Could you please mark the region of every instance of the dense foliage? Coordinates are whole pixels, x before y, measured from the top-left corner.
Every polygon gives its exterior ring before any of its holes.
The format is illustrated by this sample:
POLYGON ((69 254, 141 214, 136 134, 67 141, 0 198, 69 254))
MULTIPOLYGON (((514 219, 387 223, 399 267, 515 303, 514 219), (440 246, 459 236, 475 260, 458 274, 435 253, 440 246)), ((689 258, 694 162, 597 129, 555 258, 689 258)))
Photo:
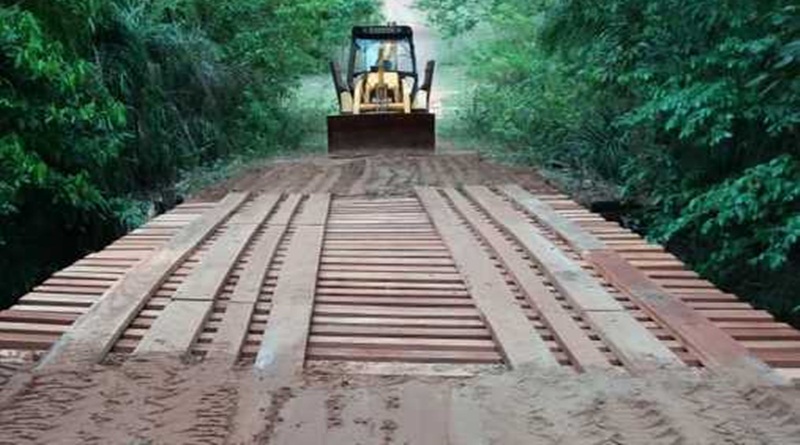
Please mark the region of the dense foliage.
POLYGON ((0 302, 7 304, 43 276, 142 221, 148 199, 165 193, 184 171, 242 151, 264 153, 296 145, 302 133, 286 103, 299 75, 320 69, 327 53, 345 38, 352 23, 371 20, 377 10, 377 2, 367 0, 0 0, 0 288, 0 302))
POLYGON ((481 84, 465 117, 475 135, 487 135, 518 161, 561 167, 619 185, 621 198, 640 204, 644 209, 638 216, 651 236, 669 245, 715 282, 741 293, 785 319, 800 322, 800 201, 800 7, 791 0, 612 0, 601 2, 586 0, 495 0, 491 2, 440 0, 420 0, 435 21, 451 35, 481 29, 492 36, 473 53, 472 75, 481 84))

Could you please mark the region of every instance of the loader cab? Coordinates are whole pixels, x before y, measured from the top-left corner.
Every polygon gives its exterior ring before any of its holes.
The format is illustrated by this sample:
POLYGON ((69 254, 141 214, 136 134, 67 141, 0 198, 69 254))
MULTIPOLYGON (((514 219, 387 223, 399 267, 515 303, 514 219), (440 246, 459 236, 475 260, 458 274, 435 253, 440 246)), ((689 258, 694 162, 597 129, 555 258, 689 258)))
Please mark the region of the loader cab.
POLYGON ((349 88, 354 89, 354 80, 369 73, 375 73, 382 69, 386 72, 396 73, 405 81, 410 81, 411 89, 416 89, 418 81, 417 69, 412 30, 409 26, 390 26, 372 26, 354 27, 352 31, 351 45, 347 76, 349 88))

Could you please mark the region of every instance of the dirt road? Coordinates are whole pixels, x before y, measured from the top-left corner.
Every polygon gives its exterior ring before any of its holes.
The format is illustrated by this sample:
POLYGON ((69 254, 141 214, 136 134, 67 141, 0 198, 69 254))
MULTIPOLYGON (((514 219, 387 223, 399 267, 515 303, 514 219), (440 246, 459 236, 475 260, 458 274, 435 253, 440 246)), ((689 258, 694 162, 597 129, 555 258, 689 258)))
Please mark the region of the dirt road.
POLYGON ((341 158, 309 157, 302 160, 285 160, 256 168, 200 191, 191 197, 195 201, 207 201, 218 200, 230 191, 278 191, 311 193, 316 192, 327 192, 352 196, 406 196, 412 194, 414 186, 423 185, 450 186, 476 184, 493 184, 507 182, 516 182, 536 190, 553 190, 536 174, 529 169, 501 166, 488 161, 475 154, 452 154, 435 156, 389 153, 374 155, 353 153, 341 158))
POLYGON ((609 374, 574 375, 541 373, 534 370, 491 374, 470 378, 336 376, 310 373, 305 379, 291 382, 258 377, 248 370, 234 371, 208 363, 197 365, 151 360, 99 367, 91 371, 59 373, 35 376, 19 375, 2 390, 6 392, 21 384, 23 390, 0 408, 0 443, 15 444, 192 444, 255 443, 266 444, 558 444, 791 444, 800 441, 797 390, 782 390, 687 374, 657 375, 634 377, 609 374))

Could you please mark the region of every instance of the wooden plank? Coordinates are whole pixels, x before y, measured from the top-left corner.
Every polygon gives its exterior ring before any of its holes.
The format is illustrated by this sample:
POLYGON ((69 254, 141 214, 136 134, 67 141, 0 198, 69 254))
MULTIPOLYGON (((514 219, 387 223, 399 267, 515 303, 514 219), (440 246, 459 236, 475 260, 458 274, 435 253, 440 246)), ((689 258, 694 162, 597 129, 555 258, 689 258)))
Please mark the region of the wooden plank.
POLYGON ((202 328, 203 324, 213 307, 213 300, 173 300, 153 323, 139 343, 133 353, 137 355, 152 353, 188 353, 195 339, 202 328))
POLYGON ((428 233, 400 232, 393 233, 389 232, 384 233, 380 232, 367 233, 363 232, 353 232, 345 233, 326 230, 326 240, 338 241, 353 240, 359 241, 372 240, 389 240, 422 241, 435 241, 439 240, 434 231, 428 233))
POLYGON ((289 194, 274 215, 270 218, 269 223, 270 226, 277 225, 277 226, 284 225, 288 225, 294 216, 297 209, 304 196, 300 194, 289 194))
POLYGON ((289 198, 280 209, 281 214, 276 216, 276 220, 269 220, 269 227, 264 233, 253 248, 253 253, 249 262, 239 275, 239 279, 230 298, 232 302, 255 303, 261 291, 269 266, 273 259, 288 227, 288 223, 298 206, 299 200, 289 198), (282 216, 287 214, 287 220, 282 216))
POLYGON ((12 322, 0 321, 0 332, 28 333, 37 334, 37 333, 44 334, 57 334, 59 335, 68 329, 68 325, 61 324, 17 322, 12 322))
MULTIPOLYGON (((687 303, 676 297, 659 284, 626 258, 642 258, 641 254, 636 255, 622 254, 608 248, 606 244, 581 227, 576 231, 565 231, 562 226, 552 225, 543 219, 542 221, 556 231, 571 245, 582 252, 582 256, 599 271, 611 284, 620 289, 650 315, 662 324, 699 356, 704 365, 714 368, 724 369, 728 372, 743 371, 767 380, 780 382, 780 378, 776 375, 762 362, 757 359, 741 344, 703 314, 720 319, 739 319, 759 315, 750 310, 734 311, 701 311, 693 309, 687 303), (585 246, 585 240, 592 237, 596 239, 585 246)), ((511 195, 520 205, 525 206, 537 199, 533 195, 517 187, 511 195)), ((549 205, 540 201, 537 209, 544 207, 546 213, 549 205)), ((507 194, 510 187, 505 187, 507 194)))
POLYGON ((510 366, 517 367, 533 365, 550 368, 555 368, 559 366, 546 344, 521 312, 516 304, 514 296, 492 261, 486 256, 477 241, 461 223, 442 197, 432 188, 416 188, 416 192, 423 206, 452 254, 453 258, 464 277, 469 291, 510 366))
POLYGON ((795 340, 800 340, 800 331, 792 328, 759 329, 742 328, 740 329, 727 329, 726 332, 737 340, 786 340, 790 339, 795 340))
POLYGON ((329 195, 315 194, 306 201, 303 213, 299 215, 296 230, 291 240, 273 296, 269 322, 263 336, 256 359, 255 367, 273 374, 283 375, 297 373, 302 371, 306 353, 306 344, 311 321, 316 280, 324 233, 324 224, 328 213, 330 201, 329 195))
MULTIPOLYGON (((491 336, 488 330, 483 328, 442 328, 390 326, 370 326, 323 324, 313 324, 311 332, 312 335, 330 335, 373 336, 404 337, 425 337, 448 338, 476 338, 489 339, 491 336)), ((41 325, 44 326, 54 326, 58 329, 65 329, 57 325, 41 325)), ((0 323, 0 330, 7 324, 0 323)), ((50 332, 48 327, 42 328, 50 332)))
POLYGON ((453 189, 446 189, 445 192, 451 200, 458 211, 492 248, 497 254, 499 259, 515 278, 531 306, 537 309, 565 348, 577 368, 584 371, 595 368, 608 369, 613 366, 606 357, 575 321, 570 313, 566 311, 545 286, 541 277, 537 275, 527 262, 523 260, 516 250, 514 245, 508 241, 488 223, 472 208, 464 197, 453 189))
POLYGON ((452 274, 458 272, 454 264, 443 266, 419 265, 383 265, 333 264, 322 262, 321 269, 322 272, 389 272, 434 273, 447 273, 452 274))
POLYGON ((595 237, 587 233, 578 225, 554 210, 548 205, 542 202, 524 190, 519 185, 513 184, 502 186, 501 188, 505 193, 534 216, 538 220, 551 228, 560 236, 566 240, 568 239, 571 245, 579 252, 593 249, 602 248, 602 243, 595 237))
POLYGON ((340 224, 344 223, 353 224, 377 224, 388 223, 396 225, 402 224, 423 225, 427 222, 422 216, 408 216, 397 214, 375 214, 371 215, 338 216, 336 222, 340 224))
POLYGON ((97 270, 91 270, 87 271, 77 267, 69 267, 67 268, 55 273, 51 276, 52 278, 71 279, 79 279, 92 280, 101 282, 106 281, 109 285, 120 278, 123 274, 122 271, 101 272, 97 270))
POLYGON ((317 296, 337 295, 346 296, 382 296, 395 297, 399 296, 408 298, 421 297, 447 297, 451 298, 460 297, 469 297, 467 290, 436 290, 429 289, 425 290, 417 289, 388 289, 384 288, 376 289, 362 288, 358 289, 336 288, 317 288, 317 296))
POLYGON ((312 334, 308 340, 309 347, 352 347, 398 349, 443 350, 464 350, 493 351, 497 349, 495 343, 490 339, 417 338, 397 337, 377 337, 345 336, 337 335, 333 336, 312 334))
POLYGON ((463 282, 455 283, 443 283, 400 281, 384 281, 380 280, 372 281, 356 281, 334 280, 320 280, 317 285, 321 288, 360 288, 383 289, 406 289, 429 290, 450 290, 459 291, 465 289, 463 282))
POLYGON ((360 245, 350 245, 332 244, 324 246, 326 250, 346 252, 353 251, 369 251, 392 252, 389 254, 394 254, 394 252, 422 251, 425 252, 446 252, 445 246, 441 245, 385 245, 364 243, 360 245))
POLYGON ((444 248, 443 244, 439 241, 395 240, 383 240, 370 239, 366 240, 326 240, 326 248, 343 250, 347 249, 362 250, 368 250, 378 247, 388 249, 412 249, 416 250, 435 249, 439 249, 444 248))
POLYGON ((35 350, 47 350, 59 338, 59 334, 35 333, 11 333, 5 332, 0 334, 0 349, 35 350))
POLYGON ((448 363, 497 363, 501 361, 501 357, 497 352, 489 351, 458 351, 436 350, 372 349, 331 347, 309 347, 307 353, 309 360, 351 360, 374 361, 393 361, 435 363, 439 362, 448 363))
MULTIPOLYGON (((766 365, 755 358, 745 347, 699 312, 695 310, 679 299, 674 297, 613 251, 604 250, 586 252, 586 258, 597 267, 608 281, 623 291, 650 315, 661 323, 695 352, 706 366, 731 372, 737 369, 746 369, 769 380, 774 380, 774 376, 766 365)), ((754 311, 736 311, 746 314, 754 311)))
POLYGON ((412 226, 407 224, 384 224, 364 226, 360 227, 349 223, 341 223, 331 222, 325 226, 327 233, 332 234, 342 235, 363 234, 381 236, 392 236, 398 234, 403 234, 411 236, 427 236, 435 232, 426 224, 412 226))
POLYGON ((397 307, 375 306, 360 305, 356 306, 346 305, 322 304, 316 304, 314 308, 314 315, 321 315, 360 316, 373 316, 427 318, 476 318, 480 316, 481 312, 474 308, 455 307, 439 308, 415 307, 397 307))
POLYGON ((790 351, 796 353, 800 353, 800 341, 794 340, 764 341, 765 340, 752 340, 748 341, 743 341, 742 344, 749 349, 758 350, 769 349, 779 351, 790 351))
POLYGON ((97 301, 101 297, 93 295, 75 294, 44 293, 33 291, 20 298, 19 303, 38 305, 46 305, 48 304, 70 306, 89 306, 97 301))
POLYGON ((20 311, 41 312, 58 312, 74 314, 84 314, 89 311, 89 307, 83 306, 45 305, 21 304, 14 305, 14 310, 20 311))
POLYGON ((41 323, 52 324, 71 325, 79 316, 79 314, 58 312, 50 311, 46 312, 42 311, 32 311, 18 310, 18 305, 11 309, 0 311, 0 321, 8 322, 29 323, 41 323))
POLYGON ((229 303, 225 311, 223 321, 218 328, 207 351, 205 359, 210 360, 223 362, 231 365, 235 364, 244 343, 247 337, 255 306, 255 303, 237 302, 229 303))
POLYGON ((410 281, 421 282, 444 283, 462 283, 461 277, 456 273, 423 273, 401 272, 367 272, 339 271, 320 271, 319 276, 320 280, 341 280, 364 281, 410 281))
POLYGON ((102 289, 107 289, 120 277, 118 276, 110 280, 104 280, 96 277, 92 278, 80 277, 73 276, 64 278, 58 276, 54 276, 46 281, 48 285, 55 286, 70 286, 93 287, 98 287, 102 289))
POLYGON ((298 216, 297 225, 324 225, 327 220, 330 202, 330 195, 327 193, 315 193, 309 195, 304 205, 304 211, 298 216))
POLYGON ((242 211, 232 216, 228 222, 226 231, 211 246, 201 262, 181 284, 177 289, 171 301, 149 329, 135 350, 134 354, 141 354, 157 352, 187 354, 213 306, 213 303, 240 255, 280 198, 276 193, 259 196, 242 211))
POLYGON ((251 205, 248 212, 234 214, 228 223, 228 228, 223 234, 209 249, 198 266, 193 269, 190 274, 177 289, 172 300, 213 300, 217 295, 237 260, 264 220, 280 198, 280 195, 271 194, 258 197, 251 205))
POLYGON ((35 287, 33 292, 44 293, 76 294, 93 295, 99 297, 110 289, 103 289, 95 287, 71 286, 54 286, 48 285, 46 281, 45 284, 35 287))
POLYGON ((634 372, 648 372, 655 368, 668 367, 683 367, 681 360, 634 319, 590 274, 561 252, 561 250, 533 229, 523 216, 485 187, 470 186, 466 188, 467 193, 476 201, 497 224, 505 229, 531 256, 535 260, 554 285, 590 323, 602 339, 616 354, 627 368, 634 372), (635 334, 636 343, 628 341, 635 334), (593 316, 598 313, 605 314, 593 316))
POLYGON ((584 315, 585 319, 599 332, 604 341, 620 360, 626 368, 642 373, 658 369, 683 367, 683 364, 667 346, 656 338, 651 332, 626 312, 587 311, 584 315))
POLYGON ((404 297, 387 297, 343 296, 325 296, 317 294, 316 298, 316 302, 321 304, 330 303, 328 304, 365 305, 409 306, 414 307, 422 306, 443 307, 472 307, 473 303, 471 299, 467 298, 437 298, 415 297, 410 298, 404 297))
POLYGON ((283 195, 279 194, 270 193, 268 194, 261 194, 256 197, 239 211, 231 217, 227 224, 229 226, 233 226, 244 225, 248 227, 256 226, 260 226, 274 210, 283 195))
POLYGON ((444 249, 432 251, 397 251, 375 250, 341 250, 325 248, 323 254, 326 256, 349 257, 354 258, 446 258, 450 259, 448 252, 444 249))
POLYGON ((532 257, 541 267, 542 272, 549 277, 553 285, 581 312, 597 310, 610 311, 619 311, 624 309, 619 302, 596 280, 586 271, 542 235, 519 213, 487 188, 478 186, 469 186, 464 189, 475 201, 498 225, 506 230, 532 257))
POLYGON ((205 359, 225 361, 232 365, 236 360, 246 336, 251 318, 262 289, 263 283, 270 265, 281 242, 288 228, 289 223, 299 204, 301 195, 290 195, 284 202, 276 213, 270 220, 268 229, 263 233, 254 246, 250 260, 239 274, 239 278, 231 296, 220 326, 205 359))
POLYGON ((76 365, 97 362, 103 358, 131 321, 144 306, 151 294, 155 292, 164 279, 188 257, 201 242, 205 239, 231 214, 247 199, 248 193, 230 193, 213 208, 209 210, 177 234, 149 257, 131 268, 130 272, 104 293, 103 297, 83 316, 78 319, 69 331, 62 336, 40 363, 39 368, 43 369, 70 364, 76 365))
POLYGON ((476 317, 471 319, 434 317, 430 318, 409 318, 386 316, 372 316, 328 315, 319 315, 315 314, 313 317, 313 324, 333 324, 355 326, 389 326, 412 327, 439 328, 483 328, 483 324, 481 320, 476 317))

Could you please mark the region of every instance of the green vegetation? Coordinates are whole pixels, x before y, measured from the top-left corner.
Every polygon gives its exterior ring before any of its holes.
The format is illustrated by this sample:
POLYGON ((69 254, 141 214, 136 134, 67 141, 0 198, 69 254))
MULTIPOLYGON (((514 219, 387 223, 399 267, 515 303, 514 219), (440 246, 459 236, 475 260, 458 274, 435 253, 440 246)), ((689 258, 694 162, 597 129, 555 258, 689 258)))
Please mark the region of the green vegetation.
POLYGON ((351 23, 369 21, 377 12, 377 1, 369 0, 0 0, 0 287, 0 301, 5 305, 49 273, 144 221, 152 199, 170 201, 170 190, 187 170, 209 168, 235 156, 262 156, 296 146, 304 135, 296 113, 288 105, 300 75, 320 71, 329 53, 348 36, 351 23))
POLYGON ((611 0, 602 2, 583 0, 499 0, 491 1, 419 0, 434 21, 449 35, 478 32, 489 36, 472 52, 471 75, 479 86, 464 117, 469 132, 510 159, 613 185, 618 197, 641 208, 633 215, 652 238, 665 243, 716 283, 741 294, 785 320, 800 325, 800 136, 800 7, 790 0, 661 0, 611 0))

